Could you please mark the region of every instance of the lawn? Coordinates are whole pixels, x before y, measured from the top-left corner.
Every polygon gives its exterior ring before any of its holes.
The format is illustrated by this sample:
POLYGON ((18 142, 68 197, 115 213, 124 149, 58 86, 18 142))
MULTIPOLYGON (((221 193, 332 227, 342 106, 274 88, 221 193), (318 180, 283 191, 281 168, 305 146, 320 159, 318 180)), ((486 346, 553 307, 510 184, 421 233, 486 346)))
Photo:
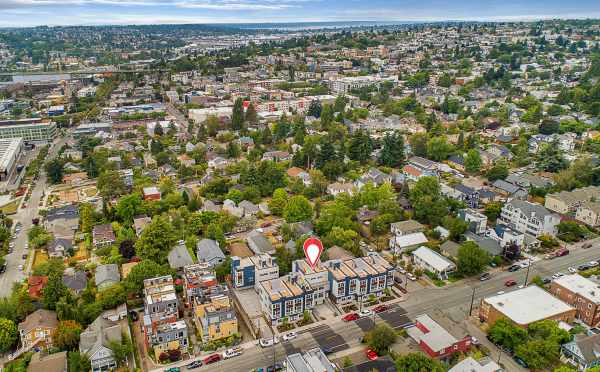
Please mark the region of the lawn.
POLYGON ((16 213, 21 200, 21 198, 16 199, 1 207, 0 206, 0 211, 2 211, 5 215, 9 215, 14 214, 16 213))
POLYGON ((33 263, 32 268, 34 270, 40 265, 41 265, 47 262, 49 257, 48 256, 46 252, 39 250, 35 250, 33 263))
POLYGON ((79 249, 75 253, 74 257, 77 261, 89 259, 89 253, 84 242, 83 242, 79 244, 79 249))

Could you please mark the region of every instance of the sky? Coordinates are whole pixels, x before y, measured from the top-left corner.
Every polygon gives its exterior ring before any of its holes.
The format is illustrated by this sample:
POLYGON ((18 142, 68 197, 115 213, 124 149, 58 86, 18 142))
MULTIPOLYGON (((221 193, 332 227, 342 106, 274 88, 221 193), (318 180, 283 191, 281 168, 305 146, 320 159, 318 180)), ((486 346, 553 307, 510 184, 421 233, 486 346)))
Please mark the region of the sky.
POLYGON ((600 18, 600 0, 323 0, 0 0, 0 27, 23 27, 41 25, 77 25, 134 24, 228 23, 303 22, 335 21, 431 21, 454 20, 528 20, 554 18, 600 18))

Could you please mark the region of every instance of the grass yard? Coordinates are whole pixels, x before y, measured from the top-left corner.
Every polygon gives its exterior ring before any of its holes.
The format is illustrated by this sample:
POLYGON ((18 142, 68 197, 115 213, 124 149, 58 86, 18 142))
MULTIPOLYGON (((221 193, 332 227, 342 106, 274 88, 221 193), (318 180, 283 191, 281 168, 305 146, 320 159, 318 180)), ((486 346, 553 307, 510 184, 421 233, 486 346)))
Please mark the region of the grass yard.
POLYGON ((16 213, 21 200, 21 198, 17 198, 9 203, 1 207, 0 206, 0 211, 2 211, 5 215, 9 215, 14 214, 16 213))
POLYGON ((43 264, 47 262, 49 257, 48 257, 47 253, 40 250, 35 250, 34 253, 34 259, 32 267, 34 271, 38 266, 43 264))

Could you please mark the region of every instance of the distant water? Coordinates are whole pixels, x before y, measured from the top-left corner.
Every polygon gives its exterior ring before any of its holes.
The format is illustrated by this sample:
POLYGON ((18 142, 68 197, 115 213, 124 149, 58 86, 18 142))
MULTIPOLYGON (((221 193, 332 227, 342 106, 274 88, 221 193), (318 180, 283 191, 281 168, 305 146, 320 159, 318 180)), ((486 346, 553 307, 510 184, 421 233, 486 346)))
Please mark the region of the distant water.
POLYGON ((327 29, 333 29, 337 28, 341 29, 370 27, 393 26, 415 24, 423 23, 425 22, 413 21, 337 21, 335 22, 308 22, 286 23, 263 23, 241 24, 230 24, 231 27, 250 30, 284 30, 289 31, 304 30, 327 29))

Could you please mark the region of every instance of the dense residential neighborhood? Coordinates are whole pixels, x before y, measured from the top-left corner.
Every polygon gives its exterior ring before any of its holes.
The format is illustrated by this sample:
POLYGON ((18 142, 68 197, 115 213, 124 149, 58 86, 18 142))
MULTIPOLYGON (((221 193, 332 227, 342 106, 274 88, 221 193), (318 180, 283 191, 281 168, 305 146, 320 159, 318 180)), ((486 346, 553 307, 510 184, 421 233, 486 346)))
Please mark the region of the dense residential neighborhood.
POLYGON ((597 20, 549 20, 533 22, 449 22, 277 30, 150 26, 0 29, 0 353, 0 363, 5 371, 177 371, 195 369, 217 371, 524 371, 599 371, 600 363, 600 24, 597 20), (304 242, 315 237, 324 248, 315 263, 305 256, 304 242))

